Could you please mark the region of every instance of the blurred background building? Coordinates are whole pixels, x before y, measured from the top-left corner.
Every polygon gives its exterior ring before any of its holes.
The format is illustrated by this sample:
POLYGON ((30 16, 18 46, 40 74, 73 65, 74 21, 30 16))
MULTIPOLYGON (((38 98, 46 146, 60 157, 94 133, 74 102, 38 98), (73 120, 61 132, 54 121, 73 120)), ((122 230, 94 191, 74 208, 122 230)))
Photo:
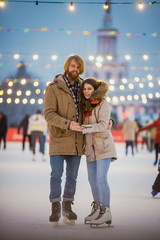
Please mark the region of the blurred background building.
MULTIPOLYGON (((109 92, 107 96, 107 101, 113 106, 112 115, 116 123, 120 122, 122 123, 127 117, 140 119, 142 124, 151 119, 156 119, 160 110, 160 80, 159 71, 155 72, 155 74, 146 73, 145 77, 131 74, 130 58, 133 57, 128 54, 125 57, 123 61, 119 60, 118 53, 119 51, 117 46, 118 36, 120 35, 119 30, 113 27, 112 18, 112 11, 110 4, 104 13, 102 26, 97 31, 97 56, 90 55, 88 59, 84 59, 86 63, 84 78, 90 76, 105 80, 109 85, 109 92)), ((4 79, 0 81, 0 111, 5 113, 7 115, 9 126, 13 127, 18 125, 20 121, 25 114, 34 114, 37 108, 43 109, 43 104, 44 92, 49 82, 48 80, 42 80, 40 70, 38 73, 38 77, 33 74, 28 72, 28 64, 22 61, 17 66, 17 72, 8 76, 4 79)), ((148 60, 149 57, 146 53, 143 57, 144 62, 148 60)), ((144 63, 143 69, 148 70, 144 63)), ((53 60, 55 60, 57 56, 53 56, 53 60)), ((35 54, 35 60, 37 57, 35 54)))

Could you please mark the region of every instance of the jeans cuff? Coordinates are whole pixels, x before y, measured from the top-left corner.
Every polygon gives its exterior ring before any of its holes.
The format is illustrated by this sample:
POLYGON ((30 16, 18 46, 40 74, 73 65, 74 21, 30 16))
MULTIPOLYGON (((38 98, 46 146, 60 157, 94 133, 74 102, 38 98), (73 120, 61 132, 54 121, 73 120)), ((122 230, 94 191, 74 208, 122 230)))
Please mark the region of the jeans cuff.
POLYGON ((63 196, 63 201, 74 201, 74 198, 71 198, 63 196))
POLYGON ((50 199, 51 204, 52 203, 56 202, 60 202, 61 200, 61 198, 59 196, 58 198, 50 199))

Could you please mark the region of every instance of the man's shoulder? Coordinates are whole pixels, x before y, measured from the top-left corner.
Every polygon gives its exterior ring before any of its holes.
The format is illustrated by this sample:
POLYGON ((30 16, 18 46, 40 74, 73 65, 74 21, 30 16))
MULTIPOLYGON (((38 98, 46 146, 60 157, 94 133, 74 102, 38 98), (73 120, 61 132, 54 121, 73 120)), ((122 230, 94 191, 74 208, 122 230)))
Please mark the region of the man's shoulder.
POLYGON ((57 74, 59 75, 56 75, 51 83, 49 83, 48 87, 54 87, 55 85, 55 87, 59 84, 60 84, 64 82, 63 75, 61 74, 57 74))

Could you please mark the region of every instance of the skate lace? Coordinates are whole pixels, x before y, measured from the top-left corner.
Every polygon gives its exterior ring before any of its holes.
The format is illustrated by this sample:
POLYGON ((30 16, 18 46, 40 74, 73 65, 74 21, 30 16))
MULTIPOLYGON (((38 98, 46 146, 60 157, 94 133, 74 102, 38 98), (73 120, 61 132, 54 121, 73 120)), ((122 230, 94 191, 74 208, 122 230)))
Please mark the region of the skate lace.
POLYGON ((55 213, 59 212, 60 208, 60 203, 58 202, 54 202, 56 203, 52 203, 52 212, 55 213))
POLYGON ((93 206, 92 209, 91 214, 88 216, 92 216, 95 212, 96 211, 98 210, 98 204, 96 202, 92 202, 91 206, 93 206))
POLYGON ((97 219, 101 218, 101 216, 103 216, 106 211, 106 208, 104 206, 100 206, 100 211, 99 215, 97 219))
POLYGON ((65 204, 65 208, 67 211, 71 211, 72 213, 72 210, 71 205, 75 204, 71 201, 66 201, 65 204))

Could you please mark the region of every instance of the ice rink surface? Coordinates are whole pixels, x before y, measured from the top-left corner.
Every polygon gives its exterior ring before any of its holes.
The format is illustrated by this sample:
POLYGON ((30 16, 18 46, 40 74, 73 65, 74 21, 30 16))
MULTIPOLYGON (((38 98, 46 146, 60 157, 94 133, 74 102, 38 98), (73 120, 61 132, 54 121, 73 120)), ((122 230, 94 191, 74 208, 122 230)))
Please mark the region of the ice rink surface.
POLYGON ((26 143, 26 149, 23 153, 21 150, 21 143, 14 143, 8 142, 6 151, 0 149, 0 240, 51 240, 78 240, 82 239, 87 240, 115 240, 138 240, 142 239, 147 240, 156 240, 160 239, 160 193, 154 199, 151 195, 152 185, 158 172, 157 167, 152 166, 155 158, 155 153, 149 153, 145 147, 142 151, 139 145, 139 152, 132 157, 129 150, 129 155, 125 157, 125 147, 124 143, 117 143, 116 147, 119 159, 111 164, 108 176, 108 180, 111 192, 111 210, 113 219, 111 228, 92 229, 89 225, 84 225, 84 217, 90 213, 92 198, 89 184, 87 178, 86 161, 84 155, 82 158, 77 183, 77 189, 73 209, 78 214, 78 219, 75 226, 65 225, 61 219, 58 227, 54 228, 48 219, 51 211, 51 205, 49 201, 50 166, 48 152, 48 142, 46 145, 46 162, 42 161, 37 145, 37 158, 35 162, 32 161, 32 155, 29 150, 28 143, 26 143))

